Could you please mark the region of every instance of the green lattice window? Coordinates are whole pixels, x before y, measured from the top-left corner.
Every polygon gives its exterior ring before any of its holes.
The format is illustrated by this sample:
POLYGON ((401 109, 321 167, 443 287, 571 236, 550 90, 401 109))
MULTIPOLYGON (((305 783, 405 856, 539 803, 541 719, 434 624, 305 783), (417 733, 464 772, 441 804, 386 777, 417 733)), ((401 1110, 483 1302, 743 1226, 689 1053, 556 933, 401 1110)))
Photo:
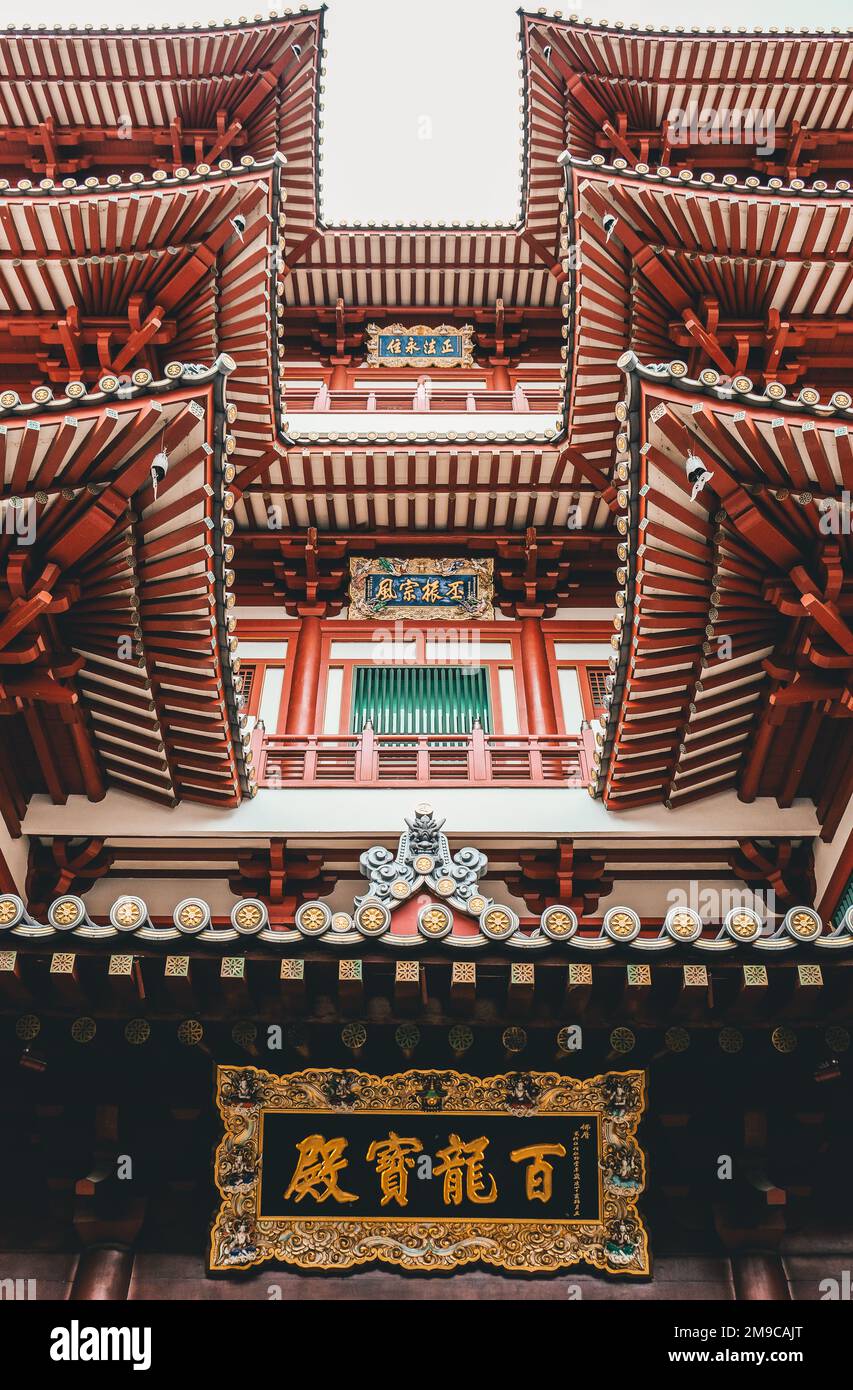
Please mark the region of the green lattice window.
POLYGON ((354 668, 350 727, 352 732, 360 733, 369 719, 376 733, 468 735, 477 719, 487 733, 493 729, 489 689, 488 672, 485 668, 444 666, 383 667, 370 665, 354 668))

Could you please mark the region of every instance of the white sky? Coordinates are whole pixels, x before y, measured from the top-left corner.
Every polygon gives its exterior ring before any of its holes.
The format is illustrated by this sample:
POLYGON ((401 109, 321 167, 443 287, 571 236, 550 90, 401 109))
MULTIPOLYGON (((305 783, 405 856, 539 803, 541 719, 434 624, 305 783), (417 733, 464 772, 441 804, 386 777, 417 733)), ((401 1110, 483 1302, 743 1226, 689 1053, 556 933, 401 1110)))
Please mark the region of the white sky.
MULTIPOLYGON (((516 220, 520 173, 519 0, 331 0, 327 10, 328 54, 323 103, 323 213, 326 221, 357 220, 516 220)), ((712 8, 683 0, 620 0, 607 19, 688 26, 712 21, 714 25, 846 27, 850 20, 850 0, 718 0, 712 8)), ((136 10, 117 12, 114 0, 69 0, 64 14, 57 0, 0 1, 0 24, 77 23, 174 23, 240 16, 243 0, 147 0, 136 10)), ((564 0, 563 14, 575 13, 564 0)))

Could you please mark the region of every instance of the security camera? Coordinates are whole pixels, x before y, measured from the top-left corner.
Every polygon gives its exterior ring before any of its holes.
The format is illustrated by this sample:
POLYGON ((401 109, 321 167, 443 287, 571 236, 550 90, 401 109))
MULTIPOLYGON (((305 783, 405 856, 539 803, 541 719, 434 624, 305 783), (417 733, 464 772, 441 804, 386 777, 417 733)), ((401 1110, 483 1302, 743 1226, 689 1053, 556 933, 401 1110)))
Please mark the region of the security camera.
POLYGON ((152 489, 156 500, 159 485, 165 480, 168 470, 168 457, 164 448, 154 458, 151 467, 151 471, 152 489))
POLYGON ((611 213, 606 213, 602 219, 602 225, 605 232, 605 241, 609 242, 617 223, 617 219, 615 215, 611 213))
POLYGON ((246 218, 242 214, 238 213, 230 219, 237 235, 242 242, 244 233, 246 226, 246 218))
POLYGON ((692 484, 691 500, 695 500, 707 483, 711 481, 713 475, 704 466, 701 460, 690 452, 685 461, 685 467, 688 481, 692 484))

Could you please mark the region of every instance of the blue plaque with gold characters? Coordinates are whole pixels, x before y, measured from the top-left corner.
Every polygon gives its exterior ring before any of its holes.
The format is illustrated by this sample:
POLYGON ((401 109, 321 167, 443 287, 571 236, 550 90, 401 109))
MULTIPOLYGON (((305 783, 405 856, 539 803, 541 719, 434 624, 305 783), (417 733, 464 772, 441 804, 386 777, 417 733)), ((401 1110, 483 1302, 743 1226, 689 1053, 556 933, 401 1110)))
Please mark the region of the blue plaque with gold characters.
POLYGON ((493 618, 493 559, 476 560, 445 558, 350 557, 350 617, 358 619, 479 620, 493 618))
POLYGON ((470 324, 459 327, 445 324, 434 327, 419 325, 409 327, 397 323, 384 327, 368 323, 366 365, 410 366, 428 370, 436 367, 473 366, 473 329, 470 324))
POLYGON ((477 575, 463 574, 457 577, 432 573, 420 575, 393 575, 371 574, 365 577, 365 599, 370 605, 386 602, 405 608, 425 606, 434 607, 448 607, 473 604, 477 597, 477 575))
POLYGON ((452 1071, 412 1071, 381 1077, 353 1070, 317 1069, 281 1076, 253 1067, 218 1067, 217 1101, 225 1132, 216 1152, 215 1173, 221 1204, 211 1228, 210 1272, 236 1271, 274 1259, 309 1269, 342 1269, 376 1260, 415 1270, 447 1271, 477 1261, 509 1270, 544 1273, 583 1262, 611 1274, 649 1275, 649 1241, 636 1205, 645 1183, 645 1159, 635 1134, 646 1105, 643 1071, 614 1072, 578 1080, 555 1073, 524 1072, 480 1078, 452 1071))

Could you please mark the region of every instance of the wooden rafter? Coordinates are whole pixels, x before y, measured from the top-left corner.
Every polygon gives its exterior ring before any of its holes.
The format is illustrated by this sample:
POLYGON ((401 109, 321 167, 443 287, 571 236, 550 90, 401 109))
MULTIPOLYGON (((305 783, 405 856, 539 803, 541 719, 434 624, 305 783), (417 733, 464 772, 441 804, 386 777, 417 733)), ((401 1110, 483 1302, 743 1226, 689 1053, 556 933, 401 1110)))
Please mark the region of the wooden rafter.
POLYGON ((0 538, 0 710, 28 733, 28 743, 9 740, 4 781, 26 793, 44 782, 56 800, 76 791, 102 797, 108 782, 172 803, 179 797, 232 801, 240 798, 238 760, 225 699, 214 554, 216 484, 221 462, 211 442, 220 373, 214 368, 194 387, 179 382, 155 395, 132 390, 108 405, 104 399, 34 416, 28 411, 5 416, 5 483, 19 486, 34 514, 33 544, 19 546, 13 533, 0 538), (164 452, 170 464, 155 497, 151 484, 152 461, 164 452))
POLYGON ((821 801, 820 818, 838 814, 839 799, 826 800, 819 772, 834 727, 848 746, 853 644, 848 624, 853 604, 853 554, 848 536, 825 536, 811 488, 841 505, 852 474, 846 430, 827 420, 741 407, 718 394, 668 390, 647 375, 634 379, 641 400, 643 445, 638 519, 641 541, 635 563, 630 653, 607 759, 605 798, 614 806, 664 798, 673 805, 738 784, 743 800, 772 793, 785 806, 804 794, 821 801), (701 462, 712 477, 697 499, 691 499, 685 461, 691 454, 701 462))

